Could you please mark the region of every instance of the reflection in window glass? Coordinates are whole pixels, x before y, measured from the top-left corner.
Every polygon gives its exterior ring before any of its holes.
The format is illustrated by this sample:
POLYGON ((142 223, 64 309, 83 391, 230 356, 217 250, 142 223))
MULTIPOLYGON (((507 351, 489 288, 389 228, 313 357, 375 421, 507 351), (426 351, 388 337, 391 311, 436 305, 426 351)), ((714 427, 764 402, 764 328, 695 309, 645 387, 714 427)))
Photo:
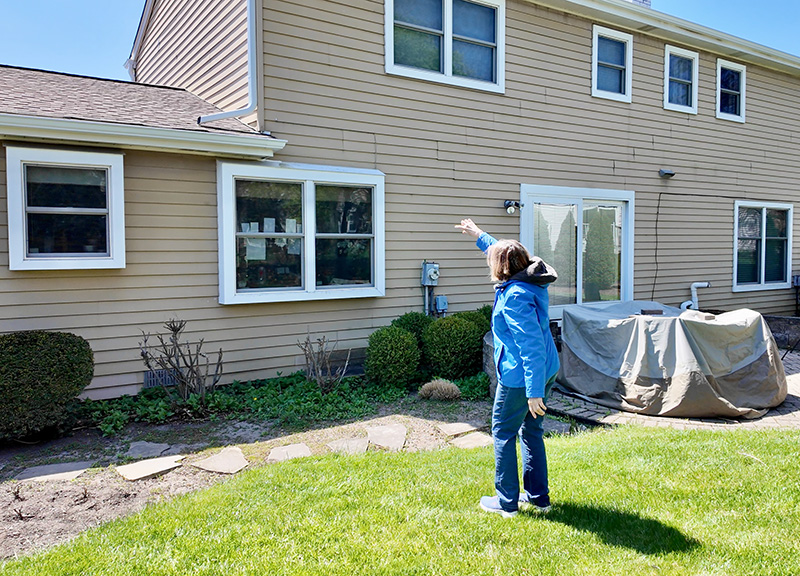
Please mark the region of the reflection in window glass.
POLYGON ((720 73, 720 112, 737 116, 741 115, 741 91, 740 84, 741 74, 739 71, 721 68, 720 73))
POLYGON ((551 306, 574 304, 577 300, 577 206, 568 204, 562 205, 554 204, 534 203, 534 253, 557 269, 558 280, 549 286, 549 297, 551 306))
POLYGON ((738 212, 736 285, 788 282, 789 210, 739 206, 738 212))
POLYGON ((616 301, 621 299, 621 243, 622 211, 620 205, 606 205, 585 201, 583 207, 583 228, 584 232, 582 261, 583 265, 583 302, 616 301))
POLYGON ((237 252, 237 289, 302 287, 303 222, 302 205, 303 187, 301 183, 251 180, 236 180, 237 252))
POLYGON ((604 91, 621 94, 625 94, 625 70, 626 64, 625 60, 626 46, 625 42, 599 36, 598 41, 597 72, 597 88, 604 91))
POLYGON ((372 189, 367 187, 316 185, 316 211, 317 233, 339 234, 348 233, 372 234, 372 189))
POLYGON ((693 68, 694 64, 693 59, 670 54, 669 61, 669 102, 677 105, 690 107, 693 106, 692 97, 693 68))
POLYGON ((25 191, 27 235, 26 256, 31 257, 53 254, 77 256, 109 256, 108 233, 108 174, 106 169, 61 167, 55 166, 25 165, 25 191))
POLYGON ((372 239, 345 239, 317 238, 316 243, 316 286, 338 286, 372 284, 372 239))

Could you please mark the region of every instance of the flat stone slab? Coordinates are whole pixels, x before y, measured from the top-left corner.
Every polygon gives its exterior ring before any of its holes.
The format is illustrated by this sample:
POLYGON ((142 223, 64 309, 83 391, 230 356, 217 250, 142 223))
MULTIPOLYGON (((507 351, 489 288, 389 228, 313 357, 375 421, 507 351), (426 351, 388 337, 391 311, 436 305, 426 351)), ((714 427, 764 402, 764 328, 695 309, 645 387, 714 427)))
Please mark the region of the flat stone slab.
POLYGON ((93 462, 87 461, 82 462, 75 462, 38 466, 26 469, 16 476, 14 480, 50 481, 59 480, 73 480, 82 474, 92 466, 93 462))
POLYGON ((478 428, 468 423, 459 422, 457 423, 449 423, 436 425, 437 429, 448 437, 455 437, 470 432, 478 431, 478 428))
POLYGON ((459 448, 467 449, 480 447, 491 446, 493 443, 492 437, 488 434, 481 432, 474 432, 466 435, 458 437, 450 441, 450 444, 459 448))
POLYGON ((366 427, 369 442, 379 447, 387 449, 391 451, 400 451, 404 447, 407 431, 406 427, 400 424, 392 424, 384 426, 366 427))
POLYGON ((185 457, 180 455, 149 459, 127 465, 120 466, 116 468, 117 472, 125 479, 131 481, 143 480, 155 477, 170 471, 180 466, 180 461, 185 457))
POLYGON ((544 433, 548 434, 569 434, 571 427, 569 423, 545 417, 543 424, 544 433))
POLYGON ((170 448, 170 444, 156 443, 152 443, 143 441, 132 442, 125 456, 135 459, 146 459, 159 457, 170 448))
POLYGON ((250 462, 245 458, 241 449, 235 446, 225 448, 220 452, 212 456, 196 462, 192 463, 193 466, 207 471, 226 474, 234 474, 245 468, 250 462))
POLYGON ((369 443, 369 438, 348 438, 332 441, 326 445, 333 451, 338 453, 352 455, 366 453, 369 443))
POLYGON ((272 449, 268 457, 268 461, 284 461, 296 458, 311 456, 311 452, 307 445, 301 443, 299 444, 295 444, 279 447, 272 449))

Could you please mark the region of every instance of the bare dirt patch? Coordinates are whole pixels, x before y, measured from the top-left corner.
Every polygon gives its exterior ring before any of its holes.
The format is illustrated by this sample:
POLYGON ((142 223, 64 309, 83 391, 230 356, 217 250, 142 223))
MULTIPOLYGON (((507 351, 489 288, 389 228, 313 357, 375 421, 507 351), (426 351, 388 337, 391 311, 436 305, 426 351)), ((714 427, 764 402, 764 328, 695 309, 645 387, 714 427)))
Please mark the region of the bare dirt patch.
POLYGON ((72 436, 33 446, 0 446, 0 560, 28 554, 68 541, 82 532, 112 520, 136 513, 148 505, 229 480, 231 476, 207 472, 194 467, 191 463, 215 453, 223 446, 238 445, 251 464, 247 469, 266 465, 270 450, 274 447, 303 442, 308 445, 313 455, 330 453, 329 442, 339 439, 366 436, 366 427, 397 423, 404 425, 408 430, 404 451, 439 449, 447 445, 447 438, 436 429, 436 424, 461 421, 485 428, 489 425, 490 402, 463 402, 453 403, 405 401, 395 405, 382 407, 376 416, 367 420, 314 428, 292 433, 279 429, 271 422, 230 421, 189 423, 180 422, 157 426, 132 425, 116 438, 104 438, 95 430, 76 431, 72 436), (171 444, 165 454, 186 454, 182 466, 160 477, 134 482, 125 481, 115 470, 115 466, 131 462, 125 455, 131 443, 140 440, 171 444), (73 481, 15 481, 14 477, 27 468, 46 464, 92 460, 95 464, 91 469, 73 481))

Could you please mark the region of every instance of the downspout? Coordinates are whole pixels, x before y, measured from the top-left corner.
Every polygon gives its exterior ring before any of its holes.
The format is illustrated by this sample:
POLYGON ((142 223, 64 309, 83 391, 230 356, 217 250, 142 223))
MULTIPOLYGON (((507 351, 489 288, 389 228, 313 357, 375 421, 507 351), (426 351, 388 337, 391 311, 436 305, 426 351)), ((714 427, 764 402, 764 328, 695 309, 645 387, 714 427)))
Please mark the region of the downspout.
POLYGON ((248 36, 247 40, 248 44, 248 91, 249 99, 246 107, 238 110, 227 111, 204 116, 197 119, 198 124, 202 124, 213 121, 234 117, 240 117, 251 113, 255 111, 257 107, 257 89, 256 85, 257 71, 257 54, 256 50, 257 44, 256 21, 257 12, 256 7, 257 0, 247 0, 247 24, 248 36))

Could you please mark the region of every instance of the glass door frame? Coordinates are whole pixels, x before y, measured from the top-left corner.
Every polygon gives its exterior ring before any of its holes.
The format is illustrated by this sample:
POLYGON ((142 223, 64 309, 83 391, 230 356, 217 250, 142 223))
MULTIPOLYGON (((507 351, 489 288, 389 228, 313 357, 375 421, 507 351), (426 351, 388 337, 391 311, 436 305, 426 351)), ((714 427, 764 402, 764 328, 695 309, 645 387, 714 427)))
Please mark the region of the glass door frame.
MULTIPOLYGON (((581 304, 583 297, 583 201, 600 202, 605 201, 622 206, 622 219, 620 269, 620 302, 633 300, 634 235, 635 191, 549 186, 522 184, 520 191, 520 202, 524 209, 520 211, 520 241, 535 254, 536 248, 534 243, 535 233, 534 204, 575 205, 577 209, 576 260, 577 304, 581 304)), ((552 320, 559 320, 566 305, 550 306, 550 315, 552 320)), ((617 301, 591 303, 601 307, 617 301)))

